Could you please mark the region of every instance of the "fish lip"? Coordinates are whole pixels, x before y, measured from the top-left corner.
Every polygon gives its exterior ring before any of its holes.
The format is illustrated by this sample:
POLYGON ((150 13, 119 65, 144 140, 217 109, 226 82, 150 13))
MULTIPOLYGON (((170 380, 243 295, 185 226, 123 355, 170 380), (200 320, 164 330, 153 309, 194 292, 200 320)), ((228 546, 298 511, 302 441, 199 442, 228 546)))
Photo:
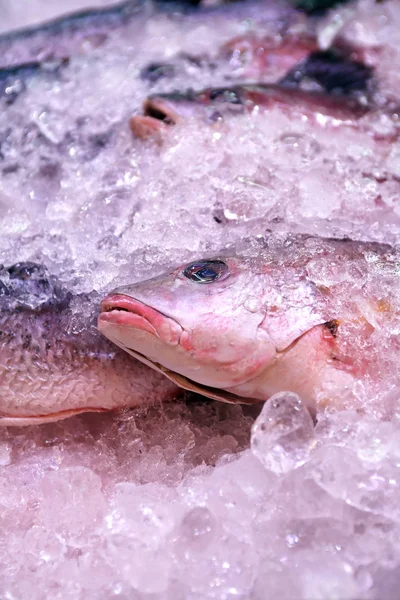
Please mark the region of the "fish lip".
POLYGON ((137 115, 130 118, 129 125, 132 132, 136 137, 144 140, 150 138, 158 138, 162 139, 162 135, 168 130, 170 126, 166 124, 162 121, 149 116, 141 115, 137 115))
POLYGON ((143 105, 143 115, 135 115, 130 120, 130 127, 133 133, 139 138, 144 139, 160 136, 168 130, 172 126, 177 124, 180 120, 180 115, 174 110, 169 102, 163 98, 158 96, 150 96, 145 101, 143 105))
POLYGON ((101 311, 98 318, 98 324, 100 329, 102 324, 110 324, 120 326, 131 327, 145 331, 161 339, 169 345, 175 346, 179 345, 183 329, 179 323, 171 317, 128 295, 119 293, 110 293, 101 303, 101 311))

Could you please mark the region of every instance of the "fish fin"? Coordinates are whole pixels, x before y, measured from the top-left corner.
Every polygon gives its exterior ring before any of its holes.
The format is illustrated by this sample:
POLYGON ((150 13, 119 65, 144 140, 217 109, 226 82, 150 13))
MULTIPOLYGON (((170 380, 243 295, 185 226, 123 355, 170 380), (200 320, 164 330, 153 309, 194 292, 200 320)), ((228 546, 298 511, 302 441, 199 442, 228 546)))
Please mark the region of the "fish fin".
POLYGON ((96 408, 90 408, 74 409, 52 413, 46 415, 32 416, 12 416, 0 415, 0 426, 22 426, 35 425, 58 421, 87 412, 108 412, 110 409, 96 408))

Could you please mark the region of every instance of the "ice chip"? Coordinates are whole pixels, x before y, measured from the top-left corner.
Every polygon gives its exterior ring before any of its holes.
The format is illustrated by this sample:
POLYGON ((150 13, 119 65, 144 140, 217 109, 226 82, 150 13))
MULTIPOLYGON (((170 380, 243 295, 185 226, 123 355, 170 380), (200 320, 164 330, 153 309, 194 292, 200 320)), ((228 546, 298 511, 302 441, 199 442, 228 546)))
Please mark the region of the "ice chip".
POLYGON ((2 467, 10 464, 11 462, 11 448, 9 444, 0 444, 0 467, 2 467))
POLYGON ((400 510, 398 501, 400 486, 400 479, 397 465, 386 461, 382 464, 364 464, 354 452, 345 448, 333 447, 320 448, 314 455, 313 475, 316 482, 326 491, 333 496, 362 511, 376 515, 380 515, 398 522, 400 521, 400 510))
POLYGON ((216 524, 214 517, 208 508, 202 507, 196 507, 186 514, 181 525, 181 537, 183 542, 190 550, 200 552, 205 550, 212 541, 215 534, 216 524))
POLYGON ((265 404, 261 413, 252 428, 251 443, 252 452, 268 470, 278 474, 287 473, 299 467, 308 461, 315 442, 314 427, 312 418, 299 397, 295 394, 288 392, 283 392, 274 395, 265 404))
POLYGON ((106 507, 105 500, 101 490, 101 479, 88 468, 77 466, 46 473, 41 482, 42 497, 41 504, 41 523, 47 528, 58 532, 65 537, 77 540, 92 528, 94 524, 100 522, 106 507))

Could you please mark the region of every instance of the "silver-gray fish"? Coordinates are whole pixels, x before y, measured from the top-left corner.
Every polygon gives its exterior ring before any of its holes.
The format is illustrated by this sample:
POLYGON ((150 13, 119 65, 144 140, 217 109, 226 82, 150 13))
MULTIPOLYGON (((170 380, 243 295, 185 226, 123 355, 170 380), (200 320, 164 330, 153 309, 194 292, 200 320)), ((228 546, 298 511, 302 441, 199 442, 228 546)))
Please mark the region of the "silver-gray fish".
POLYGON ((0 425, 28 425, 57 420, 88 411, 106 411, 126 407, 132 407, 173 398, 177 390, 174 384, 137 361, 133 361, 98 333, 95 319, 99 299, 96 294, 75 296, 59 284, 42 265, 31 263, 19 263, 0 271, 0 425))

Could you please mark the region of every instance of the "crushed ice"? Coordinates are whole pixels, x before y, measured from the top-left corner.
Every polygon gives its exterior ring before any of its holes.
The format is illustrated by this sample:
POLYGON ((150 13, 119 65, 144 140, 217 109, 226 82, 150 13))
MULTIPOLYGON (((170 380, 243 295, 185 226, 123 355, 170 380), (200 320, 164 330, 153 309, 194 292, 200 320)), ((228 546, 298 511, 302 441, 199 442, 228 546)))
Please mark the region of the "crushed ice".
MULTIPOLYGON (((279 394, 257 414, 240 407, 195 400, 108 416, 88 415, 41 427, 0 429, 0 597, 10 600, 22 598, 172 600, 225 599, 397 599, 400 576, 400 414, 396 390, 393 394, 393 419, 382 422, 373 412, 350 410, 319 416, 316 426, 296 395, 279 394)), ((273 109, 266 120, 261 115, 243 116, 205 128, 193 122, 174 128, 163 148, 134 139, 126 123, 149 92, 186 89, 188 78, 195 89, 228 82, 227 65, 205 69, 177 57, 177 52, 215 58, 224 42, 248 31, 273 30, 281 9, 271 6, 262 13, 249 3, 247 19, 239 6, 205 17, 142 13, 119 30, 114 28, 105 39, 93 36, 70 48, 71 60, 15 83, 0 114, 2 177, 0 182, 1 260, 6 266, 26 259, 42 263, 77 292, 104 289, 140 278, 242 238, 248 232, 264 234, 266 221, 287 221, 310 233, 399 242, 399 142, 393 142, 396 125, 382 112, 369 125, 370 129, 339 127, 332 131, 273 109), (172 77, 149 82, 139 77, 144 67, 154 62, 178 62, 172 77)), ((324 43, 339 33, 365 46, 365 61, 377 65, 377 81, 398 99, 400 88, 398 72, 400 11, 395 1, 383 3, 361 0, 357 7, 332 10, 320 27, 319 36, 324 43)), ((33 22, 22 3, 16 1, 1 26, 5 29, 33 22)), ((7 60, 26 56, 15 41, 7 60)), ((64 2, 46 14, 47 18, 66 11, 64 2)), ((320 278, 330 280, 329 268, 320 278)))

